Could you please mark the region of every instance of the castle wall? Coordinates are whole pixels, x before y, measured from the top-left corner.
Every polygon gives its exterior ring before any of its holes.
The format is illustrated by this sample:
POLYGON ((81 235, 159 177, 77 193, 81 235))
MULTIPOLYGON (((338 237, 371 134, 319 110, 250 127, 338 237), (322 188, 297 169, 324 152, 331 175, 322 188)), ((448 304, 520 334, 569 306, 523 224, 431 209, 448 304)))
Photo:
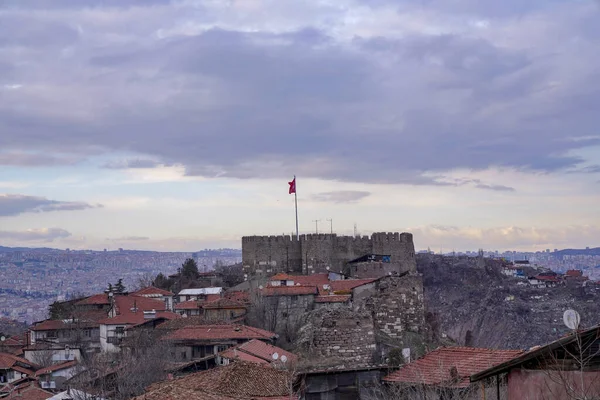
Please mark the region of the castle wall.
POLYGON ((344 270, 347 262, 367 254, 383 254, 391 256, 391 261, 400 265, 399 272, 410 271, 416 271, 416 262, 412 233, 375 233, 370 237, 338 236, 334 234, 319 234, 301 235, 298 241, 294 236, 251 236, 242 238, 242 251, 243 265, 246 273, 260 275, 272 275, 279 272, 291 272, 307 274, 322 273, 329 271, 340 272, 344 270))

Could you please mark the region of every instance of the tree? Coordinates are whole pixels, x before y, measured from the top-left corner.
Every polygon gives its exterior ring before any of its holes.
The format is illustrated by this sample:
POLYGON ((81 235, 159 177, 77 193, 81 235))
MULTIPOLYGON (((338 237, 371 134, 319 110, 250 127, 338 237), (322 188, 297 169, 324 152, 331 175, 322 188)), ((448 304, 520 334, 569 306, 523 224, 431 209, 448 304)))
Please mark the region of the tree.
POLYGON ((186 261, 182 264, 181 273, 181 277, 185 280, 194 280, 198 278, 199 276, 199 272, 197 264, 195 260, 191 258, 189 258, 185 260, 186 261))
POLYGON ((106 291, 108 292, 112 292, 114 289, 113 290, 113 285, 110 283, 108 283, 108 286, 106 291))
POLYGON ((123 286, 122 278, 120 278, 116 284, 115 287, 115 292, 118 293, 125 293, 126 291, 126 289, 124 285, 123 286))
POLYGON ((171 290, 174 282, 169 278, 167 278, 164 274, 160 273, 154 278, 152 282, 152 286, 162 289, 167 290, 171 290))

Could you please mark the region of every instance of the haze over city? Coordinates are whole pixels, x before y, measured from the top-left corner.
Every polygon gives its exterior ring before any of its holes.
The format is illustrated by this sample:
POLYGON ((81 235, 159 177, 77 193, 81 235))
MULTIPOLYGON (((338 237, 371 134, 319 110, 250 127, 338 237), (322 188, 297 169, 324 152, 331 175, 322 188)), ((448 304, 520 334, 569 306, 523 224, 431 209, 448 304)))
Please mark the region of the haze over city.
POLYGON ((558 248, 596 246, 600 239, 600 137, 598 133, 600 13, 598 1, 413 2, 340 0, 334 3, 310 1, 164 1, 10 0, 0 3, 0 245, 11 246, 108 249, 122 248, 193 252, 203 248, 240 247, 241 235, 290 234, 295 230, 294 197, 288 194, 288 182, 297 174, 300 233, 313 233, 317 219, 322 233, 333 229, 337 234, 368 233, 375 231, 408 231, 414 233, 416 249, 511 249, 529 251, 558 248))

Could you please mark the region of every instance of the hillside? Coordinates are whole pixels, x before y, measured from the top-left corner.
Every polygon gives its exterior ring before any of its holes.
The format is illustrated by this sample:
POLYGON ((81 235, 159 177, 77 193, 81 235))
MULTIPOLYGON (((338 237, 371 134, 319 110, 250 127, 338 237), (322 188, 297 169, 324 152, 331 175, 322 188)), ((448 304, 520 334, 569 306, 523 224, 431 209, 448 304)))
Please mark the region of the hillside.
POLYGON ((596 301, 599 295, 586 293, 583 288, 531 288, 526 285, 517 285, 518 279, 506 277, 501 273, 502 263, 496 260, 485 260, 485 266, 479 266, 476 258, 457 258, 432 255, 417 255, 417 269, 423 274, 427 317, 435 337, 439 339, 446 336, 459 344, 479 347, 523 349, 555 340, 568 331, 562 321, 563 312, 570 307, 581 313, 582 326, 592 326, 600 323, 596 301))

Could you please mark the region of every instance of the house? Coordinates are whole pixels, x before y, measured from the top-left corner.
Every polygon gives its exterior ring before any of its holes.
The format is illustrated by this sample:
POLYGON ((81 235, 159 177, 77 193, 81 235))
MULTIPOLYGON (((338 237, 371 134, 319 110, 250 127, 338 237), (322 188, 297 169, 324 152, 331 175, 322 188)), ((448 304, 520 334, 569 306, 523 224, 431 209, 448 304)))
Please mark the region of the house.
POLYGON ((156 400, 175 399, 198 400, 223 400, 246 399, 275 400, 297 400, 298 396, 294 392, 295 375, 287 370, 280 370, 259 364, 239 361, 225 366, 214 368, 206 371, 190 374, 177 379, 168 380, 150 385, 144 394, 133 399, 136 400, 156 400))
POLYGON ((519 266, 509 265, 504 265, 502 271, 503 274, 507 276, 517 278, 524 279, 526 278, 525 269, 519 266))
POLYGON ((104 398, 84 392, 80 390, 70 388, 65 391, 58 393, 46 400, 106 400, 104 398))
POLYGON ((7 385, 2 389, 6 389, 4 392, 0 389, 0 397, 3 400, 44 400, 48 399, 54 395, 50 392, 43 389, 33 380, 24 380, 22 383, 13 385, 7 385), (8 393, 4 398, 3 393, 8 393))
POLYGON ((145 321, 160 318, 170 319, 179 318, 180 316, 172 312, 166 311, 166 305, 164 301, 156 299, 133 295, 121 296, 118 295, 114 297, 114 301, 109 312, 109 317, 98 321, 100 334, 100 346, 102 351, 109 352, 119 351, 121 342, 126 335, 126 328, 142 323, 145 321))
POLYGON ((178 300, 180 303, 185 301, 194 300, 198 300, 203 301, 207 300, 207 295, 217 295, 221 296, 224 290, 220 287, 208 287, 206 288, 201 288, 185 289, 181 290, 178 294, 178 300))
POLYGON ((230 348, 220 353, 217 358, 217 362, 221 365, 227 365, 231 362, 242 360, 243 361, 274 365, 279 367, 292 366, 297 362, 298 358, 296 355, 278 347, 253 338, 252 340, 230 348))
POLYGON ((39 367, 26 359, 7 353, 0 353, 0 385, 4 385, 13 383, 23 378, 34 376, 36 371, 39 367))
POLYGON ((528 351, 471 375, 470 380, 473 384, 482 381, 501 378, 507 381, 508 400, 530 399, 591 399, 600 397, 600 372, 597 367, 600 363, 600 325, 589 329, 572 333, 544 346, 536 346, 528 351))
POLYGON ((223 324, 219 325, 195 325, 182 327, 169 333, 161 339, 169 343, 173 349, 172 354, 174 359, 178 361, 187 361, 202 358, 209 356, 215 356, 219 353, 231 347, 245 342, 254 339, 266 341, 273 341, 278 336, 274 333, 245 325, 231 324, 223 324))
POLYGON ((174 305, 175 312, 183 316, 198 316, 203 315, 203 310, 202 306, 206 303, 213 302, 222 298, 220 293, 211 293, 213 294, 200 295, 196 298, 178 303, 174 305))
POLYGON ((46 365, 50 363, 61 363, 67 361, 80 361, 82 357, 82 352, 80 348, 72 347, 67 344, 39 342, 38 343, 24 347, 23 350, 23 357, 33 363, 37 364, 46 365))
POLYGON ((40 387, 43 389, 56 390, 56 389, 61 390, 64 388, 64 382, 77 374, 82 368, 76 360, 55 364, 41 369, 36 372, 35 376, 38 377, 40 387))
POLYGON ((100 348, 100 324, 95 320, 84 318, 73 318, 58 320, 47 320, 34 324, 30 329, 30 343, 33 345, 40 343, 52 343, 64 345, 68 345, 79 348, 84 347, 89 350, 93 351, 100 348))
MULTIPOLYGON (((497 350, 481 348, 459 347, 441 347, 412 362, 406 364, 396 371, 391 373, 383 378, 383 382, 389 386, 391 391, 399 396, 428 398, 436 396, 443 398, 480 399, 481 386, 470 383, 470 376, 476 374, 522 354, 524 352, 517 350, 497 350)), ((494 398, 500 382, 485 382, 484 388, 488 398, 494 398)))
POLYGON ((139 290, 135 292, 131 293, 131 295, 138 296, 155 299, 165 302, 165 309, 168 311, 174 311, 174 293, 169 291, 154 287, 150 286, 139 290))
POLYGON ((231 321, 243 319, 244 316, 247 312, 247 305, 239 301, 225 298, 222 298, 217 300, 204 303, 201 307, 202 309, 202 314, 206 320, 213 321, 231 321))

